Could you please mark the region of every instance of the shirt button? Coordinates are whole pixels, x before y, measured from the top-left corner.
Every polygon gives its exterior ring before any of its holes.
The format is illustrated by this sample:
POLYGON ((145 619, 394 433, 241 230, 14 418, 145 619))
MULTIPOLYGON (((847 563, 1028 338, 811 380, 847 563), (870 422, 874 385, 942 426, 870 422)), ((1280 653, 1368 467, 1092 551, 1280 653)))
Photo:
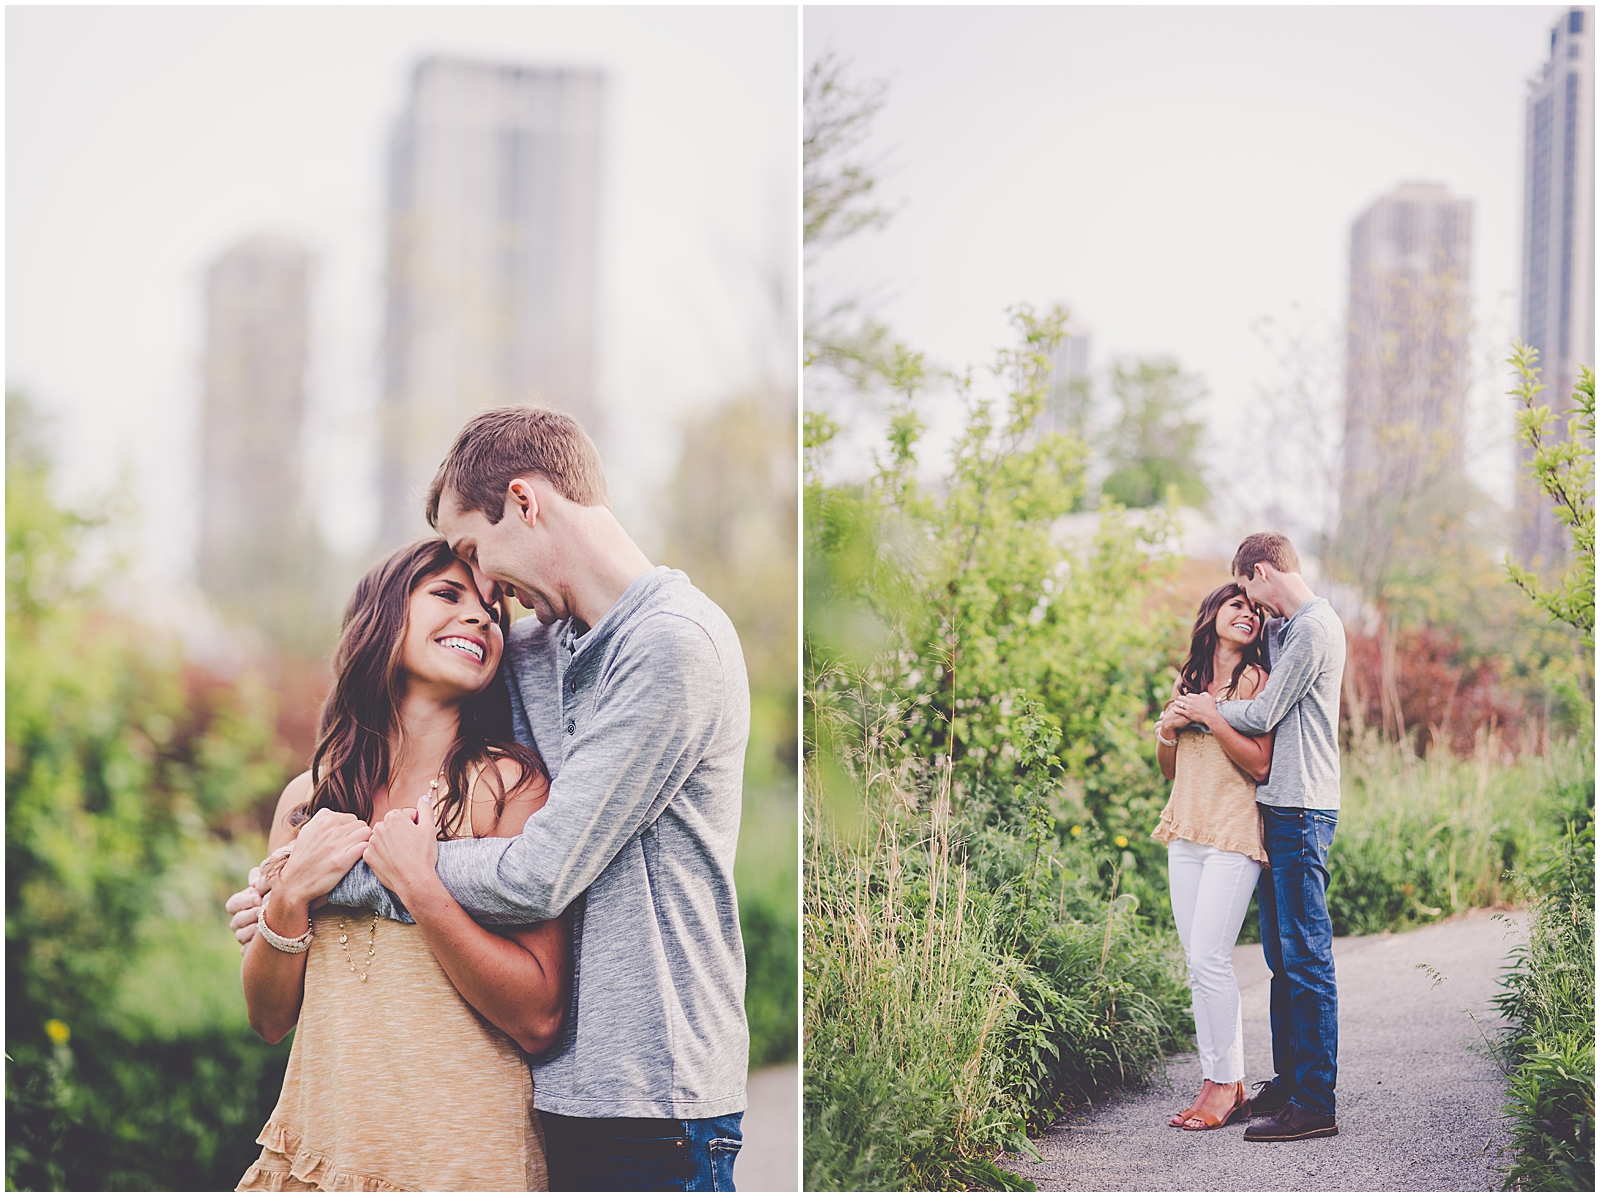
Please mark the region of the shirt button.
POLYGON ((569 682, 569 691, 575 694, 578 688, 578 682, 574 679, 569 682))
POLYGON ((566 726, 566 731, 569 735, 575 733, 575 721, 569 720, 566 726))

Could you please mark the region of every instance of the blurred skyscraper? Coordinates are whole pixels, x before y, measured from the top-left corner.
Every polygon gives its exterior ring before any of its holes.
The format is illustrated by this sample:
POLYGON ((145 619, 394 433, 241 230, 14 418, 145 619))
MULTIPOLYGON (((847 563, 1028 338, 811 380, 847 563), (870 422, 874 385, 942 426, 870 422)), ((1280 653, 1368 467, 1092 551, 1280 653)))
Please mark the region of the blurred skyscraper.
POLYGON ((1052 352, 1052 370, 1049 394, 1035 426, 1037 432, 1086 436, 1091 398, 1089 372, 1090 339, 1087 330, 1075 321, 1070 321, 1065 325, 1063 339, 1052 352))
POLYGON ((244 240, 217 258, 205 274, 206 333, 204 354, 199 569, 200 585, 226 615, 253 624, 275 639, 297 642, 314 632, 301 624, 301 615, 315 606, 310 591, 318 566, 318 546, 302 493, 301 442, 305 410, 311 258, 304 246, 290 240, 261 236, 244 240))
POLYGON ((1376 201, 1352 226, 1346 362, 1345 439, 1340 491, 1342 556, 1369 582, 1382 573, 1394 530, 1438 482, 1461 474, 1464 458, 1464 423, 1469 354, 1472 201, 1451 197, 1442 184, 1408 183, 1376 201))
POLYGON ((595 433, 594 360, 602 74, 592 69, 538 68, 430 57, 416 66, 409 107, 395 129, 390 153, 385 361, 380 441, 380 542, 386 547, 426 532, 421 499, 454 435, 474 411, 498 404, 539 402, 571 412, 595 433))
MULTIPOLYGON (((1551 31, 1550 58, 1532 83, 1526 101, 1525 166, 1521 340, 1540 351, 1541 379, 1548 388, 1539 398, 1558 414, 1568 409, 1579 365, 1595 366, 1595 166, 1593 8, 1574 8, 1563 15, 1551 31)), ((1516 553, 1525 565, 1554 562, 1566 553, 1566 530, 1552 517, 1550 503, 1526 474, 1532 451, 1518 442, 1516 553)), ((1565 436, 1564 419, 1555 430, 1565 436)))

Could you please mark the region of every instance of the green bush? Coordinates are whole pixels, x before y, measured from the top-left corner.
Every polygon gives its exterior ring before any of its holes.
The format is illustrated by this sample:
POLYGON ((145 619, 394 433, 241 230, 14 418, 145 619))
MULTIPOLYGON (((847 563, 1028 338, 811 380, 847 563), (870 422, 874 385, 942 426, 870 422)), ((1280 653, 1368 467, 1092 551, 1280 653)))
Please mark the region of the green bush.
POLYGON ((808 423, 806 618, 807 809, 804 900, 805 1172, 808 1189, 1031 1188, 992 1161, 999 1149, 1020 1149, 1068 1103, 1138 1079, 1189 1030, 1189 997, 1148 838, 1164 796, 1146 726, 1151 705, 1166 688, 1171 621, 1156 597, 1170 561, 1148 551, 1162 536, 1159 512, 1141 536, 1110 506, 1090 544, 1063 542, 1055 521, 1080 505, 1086 449, 1076 438, 1032 433, 1064 313, 1039 318, 1024 308, 1013 315, 1020 345, 1000 355, 995 372, 1010 388, 1003 401, 972 397, 944 486, 927 488, 917 478, 919 358, 901 353, 887 375, 899 392, 876 474, 865 486, 824 486, 816 466, 832 431, 821 419, 808 423))
POLYGON ((1528 882, 1541 894, 1533 910, 1528 940, 1496 1001, 1508 1023, 1505 1042, 1513 1067, 1507 1108, 1516 1159, 1506 1177, 1506 1187, 1528 1190, 1593 1192, 1595 1179, 1595 938, 1595 849, 1592 781, 1584 820, 1569 822, 1564 838, 1543 854, 1528 882))
POLYGON ((1498 763, 1487 739, 1473 758, 1461 759, 1441 750, 1420 761, 1406 747, 1373 739, 1346 752, 1339 829, 1330 854, 1329 908, 1336 936, 1404 929, 1469 909, 1514 903, 1525 897, 1515 878, 1534 851, 1554 842, 1567 818, 1592 801, 1593 755, 1588 745, 1553 745, 1546 757, 1528 757, 1510 767, 1498 763))
POLYGON ((799 913, 796 900, 798 812, 792 788, 747 792, 735 869, 746 963, 746 1011, 750 1032, 750 1068, 795 1060, 798 1044, 799 913))
POLYGON ((187 664, 165 639, 114 615, 83 583, 79 548, 88 523, 57 508, 49 499, 49 468, 31 436, 25 405, 7 400, 6 843, 6 1179, 8 1188, 231 1188, 256 1153, 252 1141, 276 1097, 288 1048, 261 1045, 245 1026, 238 986, 238 955, 220 905, 232 883, 261 852, 260 835, 229 842, 244 813, 282 787, 287 769, 275 736, 270 696, 258 687, 215 679, 187 664))

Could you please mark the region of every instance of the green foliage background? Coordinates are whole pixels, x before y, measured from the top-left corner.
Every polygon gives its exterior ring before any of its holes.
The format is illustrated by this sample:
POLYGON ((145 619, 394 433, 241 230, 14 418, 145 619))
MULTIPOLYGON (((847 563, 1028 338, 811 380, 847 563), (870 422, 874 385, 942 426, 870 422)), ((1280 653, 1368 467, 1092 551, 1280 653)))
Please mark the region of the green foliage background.
MULTIPOLYGON (((117 613, 113 573, 92 576, 90 539, 114 530, 59 508, 50 497, 50 468, 25 401, 7 403, 6 846, 6 1179, 8 1189, 230 1190, 259 1150, 253 1142, 278 1096, 290 1044, 266 1045, 246 1025, 237 953, 222 904, 266 849, 256 816, 303 764, 280 740, 274 690, 253 676, 222 678, 186 659, 178 645, 117 613)), ((692 529, 701 541, 678 537, 671 559, 729 608, 749 649, 756 713, 736 874, 746 957, 753 1067, 794 1058, 798 1023, 794 483, 728 473, 732 465, 767 470, 794 424, 773 421, 774 403, 751 398, 712 415, 689 440, 700 456, 681 467, 674 529, 692 529), (724 479, 721 490, 692 485, 707 475, 724 479), (736 509, 757 492, 771 501, 736 509)))
POLYGON ((248 1029, 237 989, 238 957, 220 903, 261 852, 260 837, 236 836, 246 812, 283 786, 288 766, 276 741, 271 695, 248 681, 227 683, 185 664, 175 646, 118 617, 81 576, 80 544, 88 523, 55 507, 48 494, 49 469, 21 405, 7 402, 6 829, 7 959, 7 1188, 231 1188, 254 1151, 253 1140, 280 1084, 288 1047, 263 1045, 248 1029))
MULTIPOLYGON (((1135 527, 1108 501, 1088 543, 1065 537, 1060 518, 1078 508, 1085 488, 1085 447, 1075 439, 1032 432, 1064 313, 1013 312, 1017 346, 997 356, 995 396, 959 380, 967 417, 943 479, 929 484, 919 465, 921 358, 897 348, 879 370, 890 395, 874 473, 865 483, 827 484, 823 464, 838 425, 819 413, 807 413, 805 668, 805 1178, 816 1190, 1028 1187, 994 1160, 1001 1150, 1029 1153, 1027 1138, 1068 1106, 1132 1082, 1193 1033, 1160 846, 1148 837, 1168 788, 1155 767, 1150 729, 1187 645, 1187 615, 1171 605, 1173 567, 1160 508, 1135 527)), ((1572 819, 1592 819, 1593 738, 1582 734, 1510 763, 1489 723, 1460 757, 1441 746, 1425 757, 1375 728, 1347 727, 1344 808, 1330 863, 1329 908, 1339 935, 1417 926, 1472 907, 1520 902, 1546 884, 1524 876, 1572 819)), ((1539 1093, 1568 1114, 1564 1136, 1582 1146, 1585 1129, 1582 1085, 1560 1091, 1547 1075, 1539 1093)), ((1563 1041, 1555 1075, 1576 1077, 1584 1046, 1563 1041)), ((1523 1060, 1542 1061, 1552 1048, 1526 1048, 1523 1060)), ((1590 704, 1577 677, 1573 702, 1590 704)))

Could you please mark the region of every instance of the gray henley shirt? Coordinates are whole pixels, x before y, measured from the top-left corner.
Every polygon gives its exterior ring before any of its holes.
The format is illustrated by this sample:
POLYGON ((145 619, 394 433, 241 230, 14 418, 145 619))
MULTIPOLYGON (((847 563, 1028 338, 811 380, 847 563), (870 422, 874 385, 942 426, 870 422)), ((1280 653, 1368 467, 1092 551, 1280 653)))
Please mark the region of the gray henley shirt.
MULTIPOLYGON (((541 752, 551 775, 550 799, 517 836, 441 843, 437 870, 447 889, 475 919, 486 924, 526 924, 555 917, 574 904, 574 984, 568 1016, 556 1045, 532 1061, 537 1109, 574 1117, 711 1118, 744 1110, 749 1043, 744 1004, 745 967, 733 876, 750 710, 748 683, 739 641, 729 618, 679 571, 657 566, 633 582, 614 607, 576 642, 570 620, 546 626, 525 618, 513 626, 502 668, 510 692, 517 739, 541 752)), ((376 909, 387 917, 413 921, 361 861, 328 896, 332 903, 376 909)))
POLYGON ((1271 674, 1262 692, 1253 699, 1219 702, 1218 711, 1236 730, 1249 735, 1275 732, 1270 777, 1256 791, 1257 803, 1284 808, 1338 809, 1340 805, 1340 773, 1338 719, 1346 645, 1343 624, 1325 598, 1314 597, 1306 601, 1291 618, 1269 620, 1266 634, 1271 674))

